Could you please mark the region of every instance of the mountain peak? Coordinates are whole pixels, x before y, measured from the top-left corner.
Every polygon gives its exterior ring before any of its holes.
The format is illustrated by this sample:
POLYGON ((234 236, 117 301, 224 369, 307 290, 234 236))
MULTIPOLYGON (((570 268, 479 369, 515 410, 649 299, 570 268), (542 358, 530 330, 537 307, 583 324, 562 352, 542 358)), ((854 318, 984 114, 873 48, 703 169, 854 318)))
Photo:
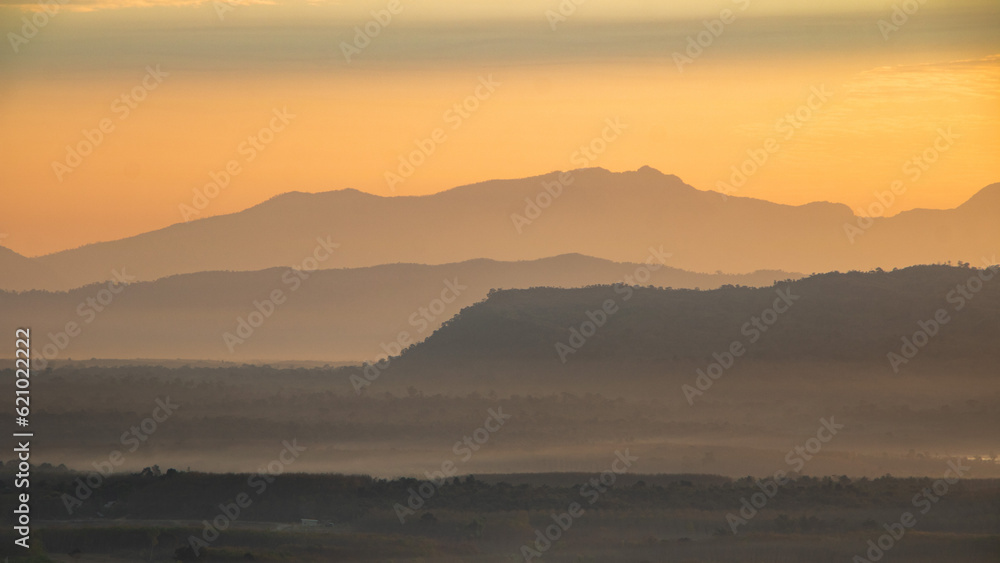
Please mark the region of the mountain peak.
POLYGON ((984 207, 995 208, 1000 205, 1000 183, 994 183, 983 188, 976 193, 960 206, 959 209, 981 208, 984 207))
POLYGON ((0 256, 16 258, 26 258, 20 254, 15 251, 4 246, 0 245, 0 256))
MULTIPOLYGON (((633 170, 612 172, 599 167, 572 170, 525 178, 487 181, 429 195, 387 197, 349 189, 316 193, 289 191, 249 210, 178 224, 156 231, 31 259, 53 273, 35 285, 12 280, 0 263, 0 288, 23 287, 68 289, 107 279, 108 273, 125 264, 142 280, 206 270, 256 270, 299 263, 313 252, 318 237, 343 245, 325 267, 360 267, 399 262, 441 264, 481 257, 514 261, 580 253, 620 262, 645 260, 651 245, 673 253, 669 266, 687 270, 744 272, 757 270, 816 271, 894 267, 951 260, 973 261, 994 251, 996 206, 1000 199, 1000 183, 984 188, 958 212, 941 210, 933 219, 940 228, 926 229, 919 213, 912 221, 886 221, 879 234, 866 235, 867 253, 858 252, 842 227, 856 220, 848 206, 818 201, 800 207, 735 196, 724 203, 716 193, 699 190, 647 165, 633 170), (943 239, 949 228, 971 230, 987 234, 963 239, 943 239), (569 186, 564 191, 548 190, 556 180, 569 186)), ((9 262, 19 257, 0 253, 9 262)))
POLYGON ((276 203, 296 203, 313 199, 327 197, 359 197, 378 198, 383 197, 377 195, 365 192, 352 188, 345 188, 341 189, 318 192, 306 192, 295 190, 281 193, 270 198, 252 207, 259 207, 276 203))
POLYGON ((670 176, 648 165, 645 165, 635 170, 628 170, 621 172, 615 172, 603 167, 591 167, 581 168, 569 171, 574 174, 579 173, 593 173, 610 176, 613 175, 636 176, 650 177, 654 178, 659 177, 670 177, 670 176))

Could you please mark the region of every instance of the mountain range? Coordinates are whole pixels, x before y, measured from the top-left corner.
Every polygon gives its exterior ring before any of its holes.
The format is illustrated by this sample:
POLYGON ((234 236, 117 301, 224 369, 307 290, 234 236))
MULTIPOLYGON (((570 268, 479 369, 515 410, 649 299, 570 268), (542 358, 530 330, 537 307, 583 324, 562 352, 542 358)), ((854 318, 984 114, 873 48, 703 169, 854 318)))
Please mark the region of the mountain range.
POLYGON ((288 192, 241 212, 190 221, 115 241, 96 243, 30 259, 5 249, 0 252, 0 289, 23 291, 33 289, 66 290, 109 279, 122 270, 141 281, 204 271, 251 271, 308 264, 320 245, 327 243, 321 268, 355 268, 397 263, 446 264, 482 258, 503 261, 533 260, 574 253, 620 262, 641 262, 649 255, 648 247, 665 248, 672 267, 699 272, 744 272, 774 270, 805 273, 963 261, 976 263, 996 253, 1000 240, 1000 183, 988 186, 958 208, 947 210, 913 210, 873 220, 856 216, 846 205, 822 202, 791 206, 695 189, 675 177, 647 167, 619 174, 595 167, 516 180, 493 180, 423 196, 381 197, 349 189, 313 194, 288 192))
POLYGON ((463 310, 425 341, 404 353, 398 365, 441 367, 459 360, 478 367, 494 361, 540 365, 569 372, 589 361, 617 364, 686 362, 703 363, 755 360, 759 361, 856 362, 882 364, 890 371, 889 353, 900 355, 896 367, 902 368, 915 358, 922 362, 970 360, 992 367, 1000 358, 1000 349, 994 345, 1000 338, 1000 269, 932 265, 885 271, 816 274, 798 280, 781 280, 770 287, 723 287, 706 291, 633 287, 618 285, 568 289, 534 288, 491 292, 488 299, 463 310))
POLYGON ((93 284, 66 292, 0 292, 0 327, 12 335, 17 326, 32 326, 37 357, 47 352, 46 359, 121 358, 288 361, 292 360, 351 361, 370 360, 422 340, 463 308, 484 299, 492 288, 562 287, 566 288, 625 282, 638 276, 645 285, 712 288, 727 284, 770 285, 776 280, 800 276, 794 273, 762 271, 744 275, 697 274, 666 266, 669 256, 648 265, 620 263, 577 255, 567 255, 532 261, 504 262, 482 259, 443 265, 394 264, 352 269, 302 270, 275 268, 251 272, 204 272, 171 276, 150 282, 136 282, 121 285, 93 284), (70 321, 79 327, 78 335, 65 328, 70 321))

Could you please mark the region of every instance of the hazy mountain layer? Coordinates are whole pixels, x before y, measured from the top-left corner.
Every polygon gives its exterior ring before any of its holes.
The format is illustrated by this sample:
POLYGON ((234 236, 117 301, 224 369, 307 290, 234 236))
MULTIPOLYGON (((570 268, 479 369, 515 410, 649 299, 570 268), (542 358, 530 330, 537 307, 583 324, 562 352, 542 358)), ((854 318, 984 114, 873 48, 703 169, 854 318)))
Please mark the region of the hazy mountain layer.
POLYGON ((251 272, 205 272, 125 285, 92 285, 67 292, 0 293, 0 308, 4 313, 0 324, 10 335, 17 326, 30 326, 34 331, 34 356, 38 366, 43 359, 131 358, 243 360, 287 360, 360 361, 395 352, 425 338, 464 307, 485 298, 491 288, 572 287, 633 281, 660 286, 712 288, 725 284, 771 285, 775 280, 799 276, 782 272, 759 272, 740 276, 691 273, 662 265, 670 258, 650 259, 651 265, 621 264, 574 254, 537 261, 509 263, 481 260, 436 266, 400 264, 357 269, 298 271, 286 268, 251 272), (77 330, 67 330, 67 323, 75 323, 77 330))
MULTIPOLYGON (((845 205, 825 203, 791 206, 697 190, 674 177, 646 167, 634 172, 614 173, 601 169, 585 169, 524 179, 490 181, 426 196, 386 198, 349 190, 312 194, 290 192, 239 213, 191 221, 121 240, 94 244, 32 259, 52 272, 27 278, 6 269, 0 275, 0 289, 67 289, 113 277, 112 271, 125 269, 140 280, 151 280, 175 274, 223 270, 245 271, 300 264, 322 255, 322 267, 362 267, 397 262, 439 264, 475 259, 530 260, 575 252, 617 261, 644 261, 651 245, 672 253, 670 266, 695 271, 745 272, 766 269, 807 272, 895 267, 960 260, 977 264, 1000 246, 1000 184, 993 184, 954 210, 914 210, 886 219, 859 218, 845 205)), ((892 213, 899 197, 888 190, 873 197, 871 211, 892 213)))
POLYGON ((780 282, 769 288, 728 287, 707 291, 610 286, 573 289, 540 288, 494 292, 487 301, 464 310, 427 340, 403 356, 401 365, 453 364, 457 359, 539 362, 570 372, 580 362, 713 362, 754 360, 879 362, 902 371, 914 357, 974 361, 1000 360, 1000 323, 1000 270, 989 268, 922 266, 893 271, 833 273, 780 282))

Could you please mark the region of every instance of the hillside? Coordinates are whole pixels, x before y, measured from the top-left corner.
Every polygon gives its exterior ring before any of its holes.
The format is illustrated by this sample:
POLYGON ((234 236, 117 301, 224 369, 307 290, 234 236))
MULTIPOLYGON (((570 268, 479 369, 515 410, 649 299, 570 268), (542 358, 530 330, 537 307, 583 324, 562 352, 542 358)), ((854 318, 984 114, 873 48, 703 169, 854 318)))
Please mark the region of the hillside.
POLYGON ((993 271, 951 266, 918 266, 894 271, 831 273, 783 281, 770 288, 725 287, 709 291, 608 286, 577 289, 536 288, 493 292, 487 300, 465 309, 424 342, 406 353, 399 365, 447 364, 457 359, 480 361, 514 358, 558 366, 563 356, 570 367, 580 362, 631 362, 712 361, 713 354, 726 352, 738 340, 745 349, 742 359, 768 360, 851 361, 884 363, 888 369, 887 353, 900 351, 903 338, 921 330, 917 322, 930 320, 942 308, 949 319, 919 352, 921 358, 985 361, 1000 360, 1000 349, 995 344, 1000 338, 1000 280, 968 282, 993 271), (596 313, 610 301, 611 315, 596 313), (964 289, 970 297, 963 297, 957 288, 968 283, 972 289, 964 289), (607 320, 595 331, 586 323, 598 323, 603 317, 607 320), (778 304, 778 313, 764 313, 778 304))
MULTIPOLYGON (((66 292, 0 292, 0 329, 12 334, 17 326, 31 326, 36 336, 36 355, 53 339, 47 335, 63 332, 68 321, 83 327, 54 358, 135 358, 250 361, 260 359, 271 361, 362 361, 383 354, 382 343, 391 349, 404 333, 409 342, 421 341, 460 309, 485 298, 491 288, 573 287, 620 282, 639 268, 638 264, 623 264, 577 255, 569 255, 528 262, 503 262, 480 260, 435 266, 397 264, 355 269, 335 269, 296 273, 286 267, 253 272, 208 272, 174 276, 151 282, 132 283, 113 296, 104 285, 92 285, 66 292), (240 333, 238 320, 261 315, 255 303, 260 303, 260 311, 274 310, 259 327, 244 327, 240 333), (222 336, 228 332, 244 341, 232 341, 232 351, 222 336), (281 291, 279 302, 271 302, 273 291, 281 291), (103 296, 107 303, 95 302, 103 296)), ((657 260, 658 269, 651 272, 647 283, 659 286, 711 288, 727 284, 770 285, 774 280, 800 276, 783 272, 759 272, 743 275, 698 274, 664 266, 657 260)))

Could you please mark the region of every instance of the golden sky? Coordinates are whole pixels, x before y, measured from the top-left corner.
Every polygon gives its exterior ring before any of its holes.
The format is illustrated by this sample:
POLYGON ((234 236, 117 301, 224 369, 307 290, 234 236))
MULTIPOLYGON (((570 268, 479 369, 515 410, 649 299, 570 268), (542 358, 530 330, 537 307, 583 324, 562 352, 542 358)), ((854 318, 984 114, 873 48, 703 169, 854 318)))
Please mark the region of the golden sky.
POLYGON ((563 19, 551 16, 561 3, 526 0, 502 2, 400 1, 391 21, 346 61, 343 45, 391 2, 220 2, 95 0, 66 3, 44 18, 38 2, 1 4, 0 29, 6 37, 0 56, 0 244, 30 256, 157 229, 185 219, 180 208, 234 160, 239 170, 196 217, 240 211, 282 192, 354 188, 381 195, 421 195, 487 179, 523 177, 588 165, 619 171, 650 165, 703 190, 714 189, 770 141, 779 146, 734 194, 791 204, 823 200, 865 207, 896 178, 907 182, 908 191, 891 210, 955 207, 1000 176, 1000 40, 997 2, 925 2, 892 30, 893 2, 861 0, 817 4, 776 0, 582 3, 563 19), (386 172, 399 173, 399 159, 417 149, 416 140, 435 149, 391 190, 386 172), (624 125, 621 135, 591 159, 579 151, 601 134, 610 119, 624 125), (731 13, 699 54, 684 51, 724 9, 731 13), (936 145, 941 149, 914 179, 913 160, 936 145), (77 166, 65 147, 83 147, 102 137, 77 166), (29 20, 45 21, 29 39, 29 20))

